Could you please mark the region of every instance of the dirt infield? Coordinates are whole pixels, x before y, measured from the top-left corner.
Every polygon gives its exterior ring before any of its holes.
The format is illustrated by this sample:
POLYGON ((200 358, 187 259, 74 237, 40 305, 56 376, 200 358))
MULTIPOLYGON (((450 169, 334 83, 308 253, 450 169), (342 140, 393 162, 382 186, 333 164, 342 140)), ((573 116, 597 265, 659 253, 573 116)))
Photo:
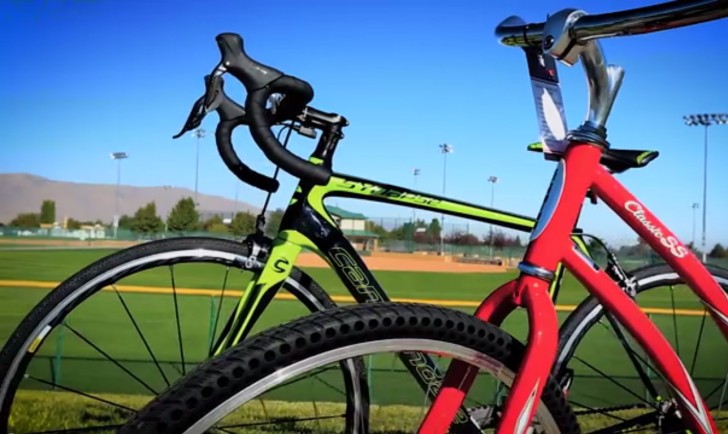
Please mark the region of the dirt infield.
MULTIPOLYGON (((481 264, 459 263, 454 258, 434 255, 385 252, 374 252, 369 256, 364 256, 364 261, 371 270, 414 271, 445 272, 488 273, 499 273, 508 270, 503 266, 481 264)), ((85 247, 108 248, 125 248, 138 243, 132 241, 110 240, 44 239, 32 239, 31 238, 0 238, 0 245, 7 244, 50 247, 85 247)), ((325 261, 313 253, 304 253, 298 258, 297 265, 301 267, 307 267, 324 268, 328 267, 325 261)))
MULTIPOLYGON (((363 257, 367 267, 373 270, 412 271, 445 272, 486 273, 500 273, 506 271, 506 267, 494 265, 460 263, 453 261, 451 257, 445 257, 400 253, 390 253, 392 252, 383 253, 375 252, 370 256, 363 257)), ((296 264, 301 267, 314 267, 323 268, 328 266, 320 257, 312 253, 305 253, 299 256, 296 264)))
POLYGON ((93 239, 81 240, 77 239, 41 238, 35 238, 10 237, 6 238, 0 238, 0 245, 7 244, 17 245, 40 246, 78 247, 118 248, 126 248, 138 243, 134 241, 112 240, 101 240, 93 239))

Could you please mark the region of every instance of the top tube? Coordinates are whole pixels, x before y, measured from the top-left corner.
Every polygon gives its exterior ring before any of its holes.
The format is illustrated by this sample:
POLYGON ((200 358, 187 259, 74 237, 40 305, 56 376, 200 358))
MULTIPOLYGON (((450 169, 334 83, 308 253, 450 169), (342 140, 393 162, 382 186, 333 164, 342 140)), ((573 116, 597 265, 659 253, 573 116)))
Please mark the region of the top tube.
MULTIPOLYGON (((717 19, 728 16, 728 0, 690 0, 688 1, 673 1, 640 8, 608 13, 582 16, 572 27, 572 36, 579 41, 583 41, 607 37, 633 35, 648 33, 676 28, 717 19)), ((512 46, 519 46, 540 45, 542 41, 545 23, 527 24, 506 21, 497 27, 496 35, 502 44, 512 46)))

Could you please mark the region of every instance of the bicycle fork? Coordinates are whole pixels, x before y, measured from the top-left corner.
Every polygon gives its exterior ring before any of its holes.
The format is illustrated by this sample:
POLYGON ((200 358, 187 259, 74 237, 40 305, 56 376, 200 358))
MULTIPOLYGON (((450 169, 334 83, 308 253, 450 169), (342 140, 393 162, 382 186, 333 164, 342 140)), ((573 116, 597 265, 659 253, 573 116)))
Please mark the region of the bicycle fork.
POLYGON ((237 344, 246 338, 260 317, 291 273, 294 264, 301 250, 301 245, 277 239, 274 243, 265 265, 259 274, 253 277, 245 289, 235 308, 212 349, 210 356, 217 356, 223 351, 237 344))
MULTIPOLYGON (((556 313, 549 292, 549 282, 530 276, 522 276, 503 285, 493 292, 479 307, 474 315, 479 319, 499 326, 507 315, 518 307, 524 307, 528 310, 529 328, 528 346, 523 359, 525 363, 520 366, 518 375, 511 386, 512 393, 507 397, 499 432, 524 433, 530 425, 532 411, 536 408, 556 354, 558 339, 556 332, 558 328, 556 313), (531 388, 518 387, 521 383, 535 385, 531 388)), ((478 369, 465 361, 453 360, 446 374, 441 388, 420 428, 420 433, 446 433, 451 423, 453 413, 463 402, 478 373, 478 369)))

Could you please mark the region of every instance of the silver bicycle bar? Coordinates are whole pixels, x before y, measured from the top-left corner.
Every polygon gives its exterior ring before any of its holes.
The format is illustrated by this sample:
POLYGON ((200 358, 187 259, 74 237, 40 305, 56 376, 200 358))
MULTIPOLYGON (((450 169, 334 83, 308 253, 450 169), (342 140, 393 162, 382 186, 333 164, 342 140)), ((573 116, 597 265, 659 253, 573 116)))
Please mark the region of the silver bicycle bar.
MULTIPOLYGON (((571 27, 572 37, 578 41, 584 41, 607 37, 633 35, 655 32, 720 19, 728 16, 728 0, 684 0, 670 2, 623 11, 583 16, 571 27)), ((519 17, 511 16, 498 25, 495 32, 498 39, 504 45, 521 47, 531 45, 541 45, 545 23, 527 24, 519 17)))
POLYGON ((620 66, 608 65, 598 38, 640 34, 670 29, 717 19, 728 16, 728 0, 681 0, 625 11, 593 15, 580 10, 566 9, 551 15, 545 23, 527 24, 519 17, 511 16, 498 25, 495 33, 501 43, 516 47, 540 46, 544 54, 550 55, 571 67, 581 59, 586 74, 589 93, 589 104, 586 118, 583 124, 569 134, 569 139, 586 141, 608 146, 606 139, 606 123, 623 78, 624 71, 620 66))

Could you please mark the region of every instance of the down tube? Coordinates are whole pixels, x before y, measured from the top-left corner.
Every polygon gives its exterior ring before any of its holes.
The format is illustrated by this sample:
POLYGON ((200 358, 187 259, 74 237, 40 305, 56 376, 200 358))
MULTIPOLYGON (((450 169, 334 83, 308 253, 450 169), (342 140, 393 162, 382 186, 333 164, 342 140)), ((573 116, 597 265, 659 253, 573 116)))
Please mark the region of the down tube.
MULTIPOLYGON (((328 260, 337 274, 350 291, 352 295, 358 303, 373 303, 390 301, 388 297, 378 284, 368 268, 347 240, 337 233, 324 241, 319 239, 315 241, 322 252, 326 252, 328 260)), ((420 386, 427 394, 429 399, 434 399, 439 389, 443 376, 442 370, 434 359, 427 354, 416 352, 402 352, 398 355, 401 361, 420 386)), ((480 432, 476 424, 469 418, 466 409, 462 407, 452 411, 455 415, 452 432, 459 434, 475 434, 480 432)))
POLYGON ((598 196, 636 232, 683 278, 694 292, 701 298, 725 337, 728 341, 728 296, 691 251, 679 241, 677 237, 607 171, 600 167, 594 182, 594 189, 598 196))
POLYGON ((675 392, 684 414, 688 415, 688 420, 694 433, 712 434, 718 432, 708 409, 686 369, 666 339, 632 299, 602 270, 597 267, 592 261, 575 249, 568 250, 563 260, 566 266, 582 284, 584 284, 636 339, 649 355, 675 392))

